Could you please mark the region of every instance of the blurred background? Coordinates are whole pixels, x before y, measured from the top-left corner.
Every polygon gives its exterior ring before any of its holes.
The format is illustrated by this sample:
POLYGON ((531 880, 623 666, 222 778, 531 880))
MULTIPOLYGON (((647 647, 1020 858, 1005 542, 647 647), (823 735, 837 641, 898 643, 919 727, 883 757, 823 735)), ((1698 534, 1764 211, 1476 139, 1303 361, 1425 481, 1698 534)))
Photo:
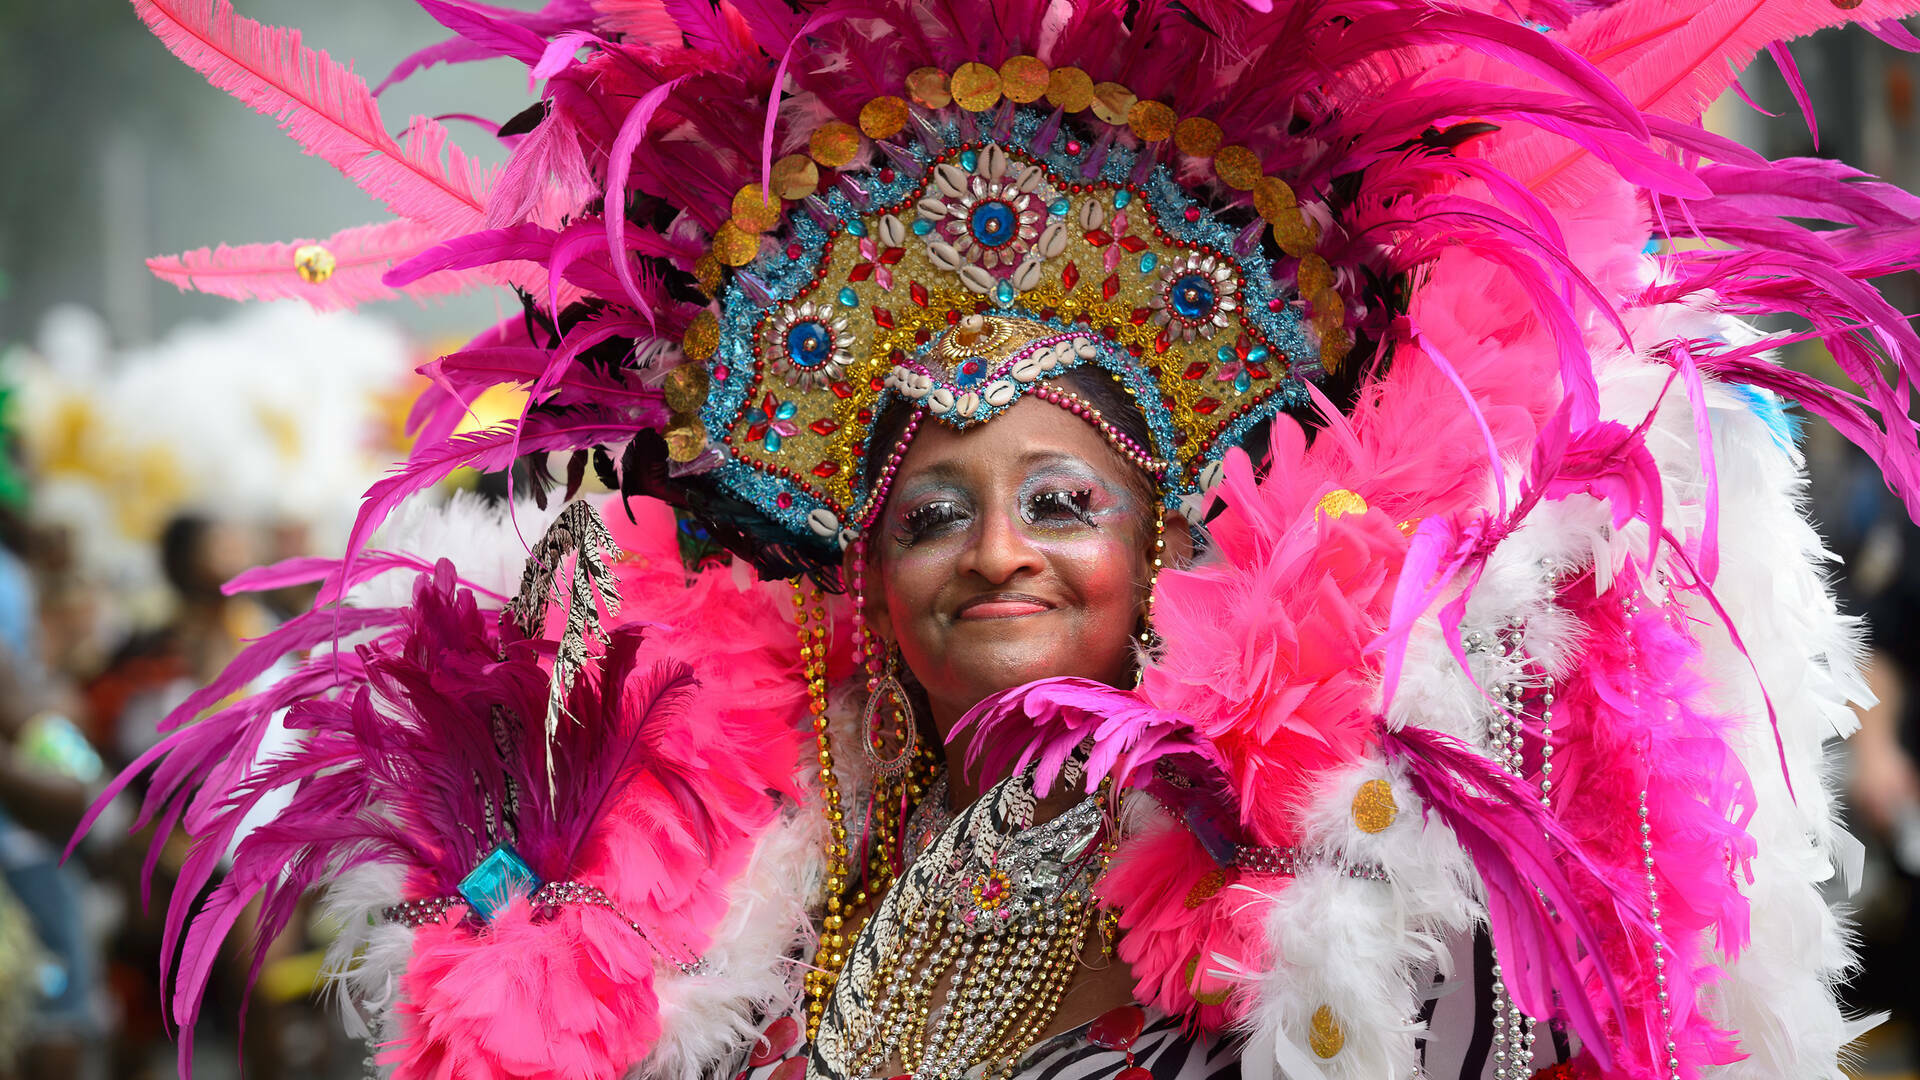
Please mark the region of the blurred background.
MULTIPOLYGON (((310 594, 225 597, 218 586, 242 568, 290 556, 338 553, 361 490, 407 449, 404 418, 423 381, 411 370, 519 305, 507 294, 485 290, 426 308, 403 300, 325 316, 296 305, 248 306, 176 290, 148 274, 145 257, 211 245, 319 237, 387 215, 345 180, 168 54, 121 0, 0 1, 0 580, 0 1077, 160 1078, 176 1075, 156 987, 159 917, 185 844, 164 846, 149 905, 138 885, 150 834, 118 807, 65 867, 57 855, 93 791, 155 741, 154 724, 254 636, 307 605, 310 594)), ((1871 620, 1871 675, 1884 700, 1836 764, 1866 856, 1855 892, 1833 886, 1858 917, 1866 966, 1847 994, 1858 1011, 1891 1015, 1863 1041, 1857 1077, 1920 1077, 1920 955, 1920 686, 1920 543, 1867 462, 1830 431, 1809 424, 1803 442, 1814 476, 1810 507, 1837 555, 1836 582, 1850 608, 1871 620)), ((1742 77, 1753 107, 1731 95, 1711 112, 1711 126, 1771 155, 1827 155, 1920 189, 1919 63, 1861 32, 1833 31, 1793 46, 1821 127, 1817 146, 1776 70, 1764 59, 1742 77)), ((319 957, 331 930, 309 918, 281 939, 250 996, 244 1037, 233 1025, 247 976, 236 960, 217 979, 199 1031, 198 1076, 276 1078, 363 1076, 365 1051, 345 1038, 316 990, 319 957)), ((446 35, 402 0, 234 0, 244 16, 290 26, 376 83, 408 52, 446 35)), ((524 68, 500 61, 431 70, 383 95, 382 112, 395 127, 415 113, 444 116, 467 151, 488 164, 505 159, 491 132, 529 101, 524 68)), ((1920 311, 1920 279, 1907 273, 1887 286, 1901 311, 1920 311)), ((507 394, 477 403, 481 418, 504 416, 518 404, 507 394)), ((1811 344, 1788 358, 1808 369, 1831 363, 1811 344)))

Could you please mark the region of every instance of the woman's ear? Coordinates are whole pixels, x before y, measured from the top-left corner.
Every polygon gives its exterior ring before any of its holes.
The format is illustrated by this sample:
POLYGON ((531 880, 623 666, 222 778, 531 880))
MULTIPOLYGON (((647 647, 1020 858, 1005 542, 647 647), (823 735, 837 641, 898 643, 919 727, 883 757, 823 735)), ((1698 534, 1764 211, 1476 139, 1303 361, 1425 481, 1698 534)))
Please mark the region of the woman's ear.
POLYGON ((870 553, 870 548, 865 544, 851 544, 845 550, 843 557, 842 580, 850 583, 856 579, 856 572, 863 583, 861 596, 854 598, 849 584, 849 595, 862 603, 862 613, 873 635, 884 642, 893 640, 892 628, 885 598, 885 588, 880 576, 879 560, 870 553))
POLYGON ((1176 568, 1184 567, 1191 563, 1195 552, 1193 527, 1184 513, 1162 509, 1164 520, 1163 532, 1164 548, 1162 560, 1165 567, 1176 568))

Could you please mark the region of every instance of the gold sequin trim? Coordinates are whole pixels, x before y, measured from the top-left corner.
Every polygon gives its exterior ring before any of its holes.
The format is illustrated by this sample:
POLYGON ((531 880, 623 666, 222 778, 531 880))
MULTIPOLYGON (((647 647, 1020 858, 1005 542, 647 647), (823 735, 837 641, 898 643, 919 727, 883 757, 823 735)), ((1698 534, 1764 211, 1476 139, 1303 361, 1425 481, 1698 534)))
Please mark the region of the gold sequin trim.
POLYGON ((712 250, 714 257, 726 266, 735 267, 745 266, 757 255, 759 248, 759 236, 743 230, 731 220, 722 224, 716 231, 713 238, 712 250))
POLYGON ((1203 117, 1190 117, 1180 121, 1175 127, 1174 136, 1176 146, 1181 153, 1197 157, 1206 158, 1213 156, 1220 146, 1224 137, 1222 130, 1217 123, 1203 117))
POLYGON ((732 222, 743 231, 758 234, 772 229, 779 221, 782 207, 779 198, 768 199, 759 183, 751 183, 739 189, 731 202, 732 222))
POLYGON ((308 244, 296 248, 294 255, 294 265, 299 276, 307 283, 317 285, 326 282, 333 274, 337 265, 335 257, 325 246, 318 244, 308 244))
POLYGON ((976 62, 967 62, 956 69, 951 80, 951 89, 955 103, 969 111, 980 112, 992 108, 1002 97, 1002 86, 999 73, 988 65, 976 62))
POLYGON ((1270 223, 1278 221, 1289 212, 1298 215, 1297 199, 1294 192, 1286 182, 1277 177, 1263 176, 1254 186, 1252 190, 1255 208, 1262 218, 1270 223))
POLYGON ((910 95, 915 102, 928 109, 943 108, 952 103, 953 99, 948 75, 937 67, 924 67, 915 70, 907 76, 906 83, 910 95))
POLYGON ((831 121, 814 130, 809 140, 809 151, 816 163, 828 168, 840 168, 851 162, 860 149, 860 132, 851 125, 838 121, 831 121))
POLYGON ((1214 167, 1216 175, 1230 187, 1242 191, 1250 191, 1262 177, 1262 167, 1259 157, 1251 150, 1241 145, 1232 145, 1219 149, 1214 156, 1214 167))
POLYGON ((1161 102, 1150 100, 1139 100, 1134 104, 1127 117, 1127 122, 1134 135, 1146 142, 1161 142, 1172 136, 1178 118, 1173 109, 1161 102))
POLYGON ((1214 896, 1223 888, 1226 880, 1226 873, 1220 869, 1214 869, 1199 879, 1190 890, 1184 900, 1184 907, 1189 910, 1197 909, 1214 896))
MULTIPOLYGON (((717 318, 711 310, 698 312, 683 335, 682 352, 691 361, 702 362, 710 358, 717 350, 719 339, 719 330, 717 318)), ((674 371, 686 370, 684 365, 674 371)))
POLYGON ((1094 83, 1088 74, 1076 67, 1069 66, 1052 69, 1046 95, 1049 102, 1068 113, 1077 113, 1085 110, 1092 104, 1094 95, 1094 83))
POLYGON ((859 118, 860 130, 870 138, 875 140, 891 138, 903 129, 908 119, 908 104, 904 99, 891 95, 874 98, 862 107, 859 118))
POLYGON ((1026 104, 1037 100, 1047 92, 1050 84, 1050 72, 1046 65, 1037 58, 1029 55, 1011 57, 1002 65, 999 72, 1004 96, 1017 104, 1026 104))
POLYGON ((1096 118, 1112 126, 1126 123, 1129 113, 1138 99, 1134 93, 1122 84, 1111 82, 1102 82, 1093 87, 1091 107, 1096 118))
POLYGON ((771 171, 771 179, 774 190, 782 198, 796 201, 814 193, 819 183, 819 169, 813 160, 803 154, 791 154, 774 161, 771 171))
POLYGON ((1348 514, 1365 513, 1369 506, 1359 494, 1349 489, 1340 488, 1330 491, 1318 501, 1317 512, 1330 518, 1338 518, 1348 514))

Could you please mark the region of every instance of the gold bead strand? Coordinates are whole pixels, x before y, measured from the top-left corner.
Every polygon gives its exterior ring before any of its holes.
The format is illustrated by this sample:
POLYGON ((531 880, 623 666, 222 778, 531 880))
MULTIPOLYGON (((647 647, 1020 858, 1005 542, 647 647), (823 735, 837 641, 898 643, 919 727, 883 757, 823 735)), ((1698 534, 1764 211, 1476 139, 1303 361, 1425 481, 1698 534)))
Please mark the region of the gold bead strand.
POLYGON ((826 670, 827 629, 824 602, 816 593, 810 612, 804 577, 796 577, 792 582, 800 657, 808 695, 808 707, 815 733, 823 809, 828 825, 823 905, 823 923, 813 968, 803 978, 807 1002, 807 1030, 809 1039, 816 1038, 827 999, 838 976, 845 943, 842 896, 847 887, 849 869, 844 817, 838 779, 834 772, 827 703, 826 670))

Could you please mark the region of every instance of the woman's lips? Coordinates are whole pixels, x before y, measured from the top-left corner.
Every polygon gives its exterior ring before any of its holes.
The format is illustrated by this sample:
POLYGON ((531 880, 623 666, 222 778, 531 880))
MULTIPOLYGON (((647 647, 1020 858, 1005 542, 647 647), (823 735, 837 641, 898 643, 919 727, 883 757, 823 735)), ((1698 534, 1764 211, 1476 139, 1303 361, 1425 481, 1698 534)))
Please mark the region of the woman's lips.
POLYGON ((1053 605, 1038 598, 1022 594, 992 594, 971 599, 962 604, 955 613, 955 618, 962 620, 980 620, 1014 618, 1036 614, 1052 609, 1053 605))

